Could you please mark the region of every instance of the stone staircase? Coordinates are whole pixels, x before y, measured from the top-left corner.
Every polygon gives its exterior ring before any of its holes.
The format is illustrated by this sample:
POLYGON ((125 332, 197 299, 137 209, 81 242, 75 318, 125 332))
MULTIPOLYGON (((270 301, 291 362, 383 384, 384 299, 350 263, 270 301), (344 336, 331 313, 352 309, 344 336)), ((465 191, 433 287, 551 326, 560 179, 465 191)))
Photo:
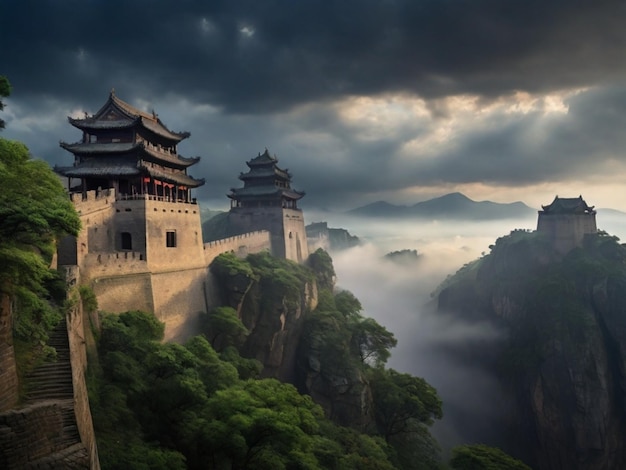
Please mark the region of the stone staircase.
POLYGON ((56 359, 44 363, 35 368, 25 377, 26 393, 24 405, 28 407, 54 403, 61 421, 56 434, 47 445, 52 449, 51 453, 26 464, 24 468, 36 469, 43 468, 49 469, 74 468, 78 469, 89 468, 89 459, 87 451, 80 439, 74 411, 74 398, 69 343, 65 318, 64 317, 50 334, 48 344, 56 349, 56 359))
POLYGON ((55 360, 41 364, 25 377, 26 383, 26 401, 30 403, 41 400, 48 400, 52 399, 59 400, 73 399, 72 373, 71 369, 69 343, 67 333, 66 321, 64 317, 50 334, 48 344, 56 350, 57 356, 55 360))

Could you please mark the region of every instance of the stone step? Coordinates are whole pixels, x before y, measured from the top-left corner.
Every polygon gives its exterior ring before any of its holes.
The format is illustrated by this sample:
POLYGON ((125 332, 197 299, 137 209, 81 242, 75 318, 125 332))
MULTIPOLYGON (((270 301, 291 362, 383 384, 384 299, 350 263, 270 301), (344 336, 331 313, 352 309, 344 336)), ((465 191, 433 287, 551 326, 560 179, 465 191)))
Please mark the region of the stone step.
POLYGON ((50 373, 66 373, 71 374, 71 366, 68 362, 67 364, 47 364, 36 368, 26 377, 33 377, 50 373))
POLYGON ((41 396, 47 393, 62 392, 72 393, 72 388, 71 384, 56 384, 50 383, 52 384, 47 384, 30 389, 26 393, 27 396, 37 395, 41 396))
POLYGON ((33 462, 29 462, 27 469, 66 469, 70 470, 79 469, 89 469, 89 459, 87 451, 84 445, 79 442, 76 443, 73 443, 64 449, 55 453, 46 456, 33 462))

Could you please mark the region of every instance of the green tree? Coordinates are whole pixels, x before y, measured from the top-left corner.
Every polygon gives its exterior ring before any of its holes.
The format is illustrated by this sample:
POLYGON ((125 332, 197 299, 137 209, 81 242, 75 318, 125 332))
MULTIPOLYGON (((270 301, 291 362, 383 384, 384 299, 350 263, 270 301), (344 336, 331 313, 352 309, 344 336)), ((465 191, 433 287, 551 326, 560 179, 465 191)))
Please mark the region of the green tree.
POLYGON ((422 378, 399 372, 392 369, 373 368, 368 372, 375 404, 376 423, 381 434, 388 442, 394 435, 415 432, 416 427, 433 424, 434 419, 442 419, 442 403, 435 389, 422 378))
POLYGON ((249 332, 238 317, 235 309, 231 307, 227 307, 223 306, 212 309, 210 313, 206 316, 206 320, 209 340, 211 344, 216 350, 220 351, 230 346, 240 347, 249 332))
POLYGON ((450 461, 450 467, 455 470, 532 470, 526 464, 510 456, 499 449, 480 444, 476 445, 466 445, 457 447, 452 450, 452 457, 450 461))
POLYGON ((18 313, 15 318, 15 333, 19 339, 43 342, 46 338, 46 332, 58 318, 44 298, 48 297, 49 285, 57 276, 49 267, 56 247, 55 240, 66 234, 76 235, 80 228, 80 221, 59 180, 45 162, 32 159, 26 147, 21 143, 0 138, 0 234, 0 309, 10 309, 11 299, 15 299, 18 313))
POLYGON ((387 361, 391 354, 390 349, 396 346, 397 341, 393 334, 384 327, 371 318, 363 318, 352 324, 353 336, 353 341, 357 350, 362 363, 377 366, 381 366, 387 361))
MULTIPOLYGON (((10 84, 8 80, 5 76, 0 76, 0 111, 3 110, 5 105, 2 99, 9 96, 11 92, 11 88, 10 84)), ((0 119, 0 129, 3 129, 5 126, 5 121, 2 119, 0 119)))
POLYGON ((204 431, 205 447, 213 449, 212 461, 229 461, 233 469, 273 469, 290 468, 313 469, 321 468, 313 451, 315 437, 319 431, 318 420, 322 418, 322 409, 307 396, 300 395, 293 386, 281 383, 273 379, 247 381, 238 386, 219 391, 208 401, 211 419, 207 423, 204 431))

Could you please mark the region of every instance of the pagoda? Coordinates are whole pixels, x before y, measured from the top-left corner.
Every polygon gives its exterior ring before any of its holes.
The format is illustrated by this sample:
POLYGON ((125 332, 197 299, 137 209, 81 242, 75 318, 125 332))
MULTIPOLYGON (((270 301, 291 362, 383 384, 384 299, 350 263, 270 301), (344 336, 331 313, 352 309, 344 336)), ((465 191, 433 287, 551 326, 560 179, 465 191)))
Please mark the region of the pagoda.
POLYGON ((187 169, 199 161, 199 157, 186 159, 177 153, 177 144, 189 136, 188 132, 172 132, 164 125, 155 113, 146 113, 119 99, 112 90, 107 101, 96 114, 79 119, 68 117, 69 123, 83 132, 82 141, 74 143, 60 142, 61 147, 74 154, 74 165, 70 167, 55 167, 56 172, 68 178, 68 185, 71 193, 81 192, 84 196, 88 191, 114 189, 117 199, 134 198, 157 198, 161 200, 191 202, 190 190, 204 184, 204 180, 191 178, 187 173, 187 169), (75 186, 71 186, 76 180, 81 181, 75 186))
POLYGON ((57 252, 57 266, 68 266, 79 277, 80 283, 91 286, 102 309, 111 312, 138 310, 153 312, 174 332, 182 316, 203 310, 202 290, 206 269, 199 208, 190 191, 203 184, 203 180, 195 179, 187 174, 188 167, 198 162, 200 158, 184 158, 177 153, 177 144, 189 136, 187 132, 178 133, 170 131, 155 114, 141 111, 121 100, 111 91, 105 104, 93 115, 79 119, 69 118, 69 124, 82 131, 82 141, 74 143, 61 142, 60 146, 74 154, 74 165, 54 169, 67 178, 71 200, 80 217, 82 228, 77 237, 68 236, 59 241, 57 252), (195 300, 182 303, 178 298, 192 292, 195 300))
POLYGON ((593 206, 589 206, 581 195, 577 198, 559 198, 557 195, 551 204, 547 205, 542 205, 542 210, 538 212, 538 218, 537 231, 544 233, 549 236, 556 250, 563 254, 578 246, 582 246, 584 236, 588 234, 592 234, 597 232, 596 220, 596 212, 593 206))
POLYGON ((244 183, 244 188, 231 188, 231 192, 228 196, 231 200, 231 208, 264 207, 280 207, 298 210, 297 201, 303 197, 306 193, 297 191, 291 188, 291 175, 287 169, 280 169, 277 165, 278 161, 277 157, 271 157, 267 149, 263 153, 245 163, 249 168, 248 173, 240 173, 239 177, 244 183))
POLYGON ((275 156, 271 156, 266 148, 264 153, 246 162, 249 169, 248 173, 240 173, 239 178, 245 185, 241 188, 232 188, 228 196, 231 200, 231 208, 229 214, 229 221, 230 229, 233 234, 239 234, 261 230, 268 230, 271 235, 273 255, 299 262, 304 261, 308 256, 307 242, 303 214, 297 203, 306 194, 291 188, 291 175, 289 171, 278 167, 278 160, 275 156))

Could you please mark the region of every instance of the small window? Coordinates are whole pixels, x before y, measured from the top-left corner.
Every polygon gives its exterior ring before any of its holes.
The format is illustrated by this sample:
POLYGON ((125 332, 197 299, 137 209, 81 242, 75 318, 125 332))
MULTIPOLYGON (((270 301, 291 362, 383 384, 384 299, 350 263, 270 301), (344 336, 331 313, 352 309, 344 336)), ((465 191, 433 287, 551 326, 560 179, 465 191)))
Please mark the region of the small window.
POLYGON ((122 250, 132 250, 132 237, 130 233, 128 232, 122 232, 121 235, 121 246, 122 250))
POLYGON ((174 231, 167 231, 166 234, 166 247, 176 247, 176 232, 174 231))

